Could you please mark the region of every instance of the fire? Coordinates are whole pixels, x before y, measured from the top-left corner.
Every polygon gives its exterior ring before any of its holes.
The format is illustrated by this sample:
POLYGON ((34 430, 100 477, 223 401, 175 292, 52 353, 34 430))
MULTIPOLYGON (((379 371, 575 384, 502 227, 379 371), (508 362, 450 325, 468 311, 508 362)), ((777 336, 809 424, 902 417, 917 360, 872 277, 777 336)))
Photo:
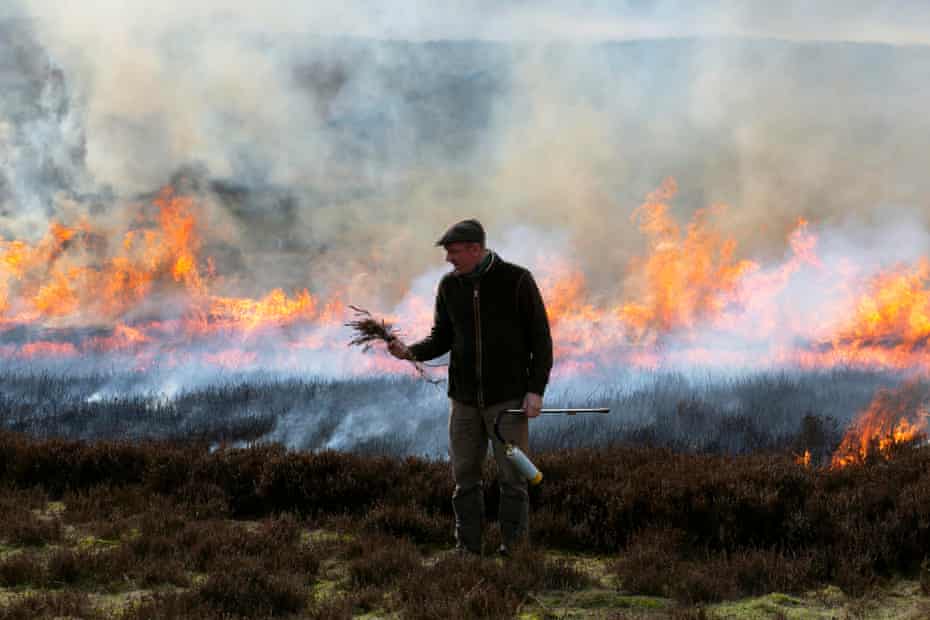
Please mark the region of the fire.
POLYGON ((18 356, 25 359, 30 359, 38 357, 73 357, 78 355, 78 351, 74 344, 68 342, 62 343, 39 341, 25 344, 18 350, 18 356))
POLYGON ((736 244, 733 240, 721 238, 707 223, 708 216, 723 209, 698 210, 684 233, 670 215, 667 202, 677 193, 677 185, 673 179, 667 179, 660 188, 648 196, 647 201, 634 212, 632 221, 638 221, 641 231, 649 238, 650 254, 633 262, 631 270, 639 285, 642 300, 623 304, 616 311, 621 320, 628 325, 637 338, 654 338, 659 334, 678 329, 694 327, 698 322, 718 315, 723 311, 727 297, 735 291, 744 277, 759 267, 752 261, 734 259, 736 244))
POLYGON ((556 335, 553 339, 555 357, 569 363, 573 369, 578 370, 584 362, 574 360, 595 355, 605 345, 604 332, 620 334, 619 327, 611 324, 611 317, 602 309, 596 307, 587 302, 587 289, 584 274, 564 261, 550 258, 542 266, 539 285, 545 301, 551 329, 556 335))
POLYGON ((930 263, 922 259, 916 266, 901 266, 875 276, 859 299, 853 316, 836 335, 833 343, 836 348, 862 349, 867 348, 880 348, 891 351, 902 357, 925 348, 930 334, 930 263))
POLYGON ((204 362, 230 368, 255 363, 258 353, 230 348, 229 337, 243 341, 258 330, 300 323, 321 326, 339 324, 344 307, 338 295, 323 303, 304 289, 290 295, 278 287, 259 299, 223 296, 211 292, 221 281, 211 257, 203 257, 197 204, 191 197, 178 195, 172 187, 165 187, 152 201, 155 212, 140 206, 133 228, 122 233, 94 228, 85 221, 74 226, 52 221, 45 236, 34 245, 21 240, 0 241, 0 324, 73 329, 110 328, 109 335, 97 335, 73 342, 36 341, 1 349, 8 355, 26 359, 71 357, 83 354, 117 352, 134 355, 143 367, 152 362, 153 352, 146 347, 155 346, 163 364, 179 363, 190 356, 181 349, 194 340, 216 339, 216 345, 206 346, 201 358, 204 362), (136 315, 160 317, 149 321, 132 320, 136 315), (108 245, 107 238, 117 238, 120 242, 108 245))
POLYGON ((927 394, 916 381, 909 381, 897 390, 883 389, 879 390, 867 409, 860 415, 846 434, 832 458, 831 465, 835 468, 863 462, 873 455, 887 458, 896 446, 911 443, 925 436, 927 427, 927 394))
MULTIPOLYGON (((619 364, 655 369, 669 364, 700 365, 829 367, 850 364, 895 368, 930 367, 925 345, 930 334, 930 262, 902 265, 872 277, 862 268, 848 269, 822 261, 817 254, 818 239, 804 219, 787 233, 785 260, 767 267, 741 256, 737 242, 718 231, 714 224, 728 212, 720 205, 697 211, 687 223, 674 219, 670 205, 679 188, 669 178, 631 214, 645 241, 645 249, 617 278, 618 290, 591 292, 582 269, 567 255, 549 255, 532 265, 550 315, 558 373, 578 374, 619 364), (825 297, 815 313, 797 307, 790 288, 800 278, 808 278, 825 297), (718 345, 720 341, 742 343, 732 350, 718 345)), ((204 231, 209 229, 197 200, 166 186, 147 204, 140 204, 127 231, 88 222, 52 222, 45 236, 34 244, 20 240, 0 241, 0 327, 27 327, 24 345, 0 345, 0 356, 37 358, 112 353, 135 356, 138 366, 179 363, 192 359, 225 367, 251 366, 265 363, 296 368, 301 352, 331 352, 345 347, 346 290, 331 290, 325 298, 306 289, 287 291, 271 283, 266 293, 253 297, 227 295, 230 285, 211 256, 205 256, 204 231), (273 329, 278 347, 262 346, 273 329), (85 338, 68 335, 65 330, 88 330, 85 338)), ((429 329, 434 300, 409 294, 389 318, 402 327, 405 338, 417 338, 429 329)), ((352 366, 352 371, 404 369, 404 365, 367 361, 352 366)))
POLYGON ((305 289, 291 298, 278 288, 260 300, 231 298, 211 295, 209 289, 213 262, 200 257, 201 240, 197 232, 194 201, 190 197, 178 196, 171 187, 163 189, 152 202, 159 210, 155 225, 125 232, 117 254, 106 257, 100 265, 98 256, 89 257, 98 238, 53 221, 46 237, 33 247, 22 241, 7 242, 0 246, 0 285, 5 293, 2 306, 5 320, 13 322, 33 322, 54 317, 68 319, 66 324, 75 325, 116 320, 135 310, 155 292, 164 294, 183 293, 182 300, 191 316, 205 314, 217 320, 236 323, 251 328, 264 322, 277 322, 300 318, 310 318, 315 314, 316 302, 305 289), (68 244, 76 251, 66 254, 68 244))
POLYGON ((37 322, 54 317, 63 320, 65 324, 75 325, 102 320, 113 320, 136 308, 158 284, 166 289, 163 274, 170 272, 175 282, 183 283, 187 293, 194 298, 203 292, 204 284, 198 269, 197 254, 199 242, 194 230, 193 200, 176 196, 171 188, 165 188, 153 202, 159 209, 158 225, 126 233, 118 254, 106 256, 104 234, 52 222, 45 237, 34 246, 21 241, 12 241, 0 245, 0 290, 4 293, 2 307, 5 320, 16 322, 37 322))
MULTIPOLYGON (((669 204, 678 188, 669 178, 631 215, 645 239, 645 253, 631 261, 618 290, 593 294, 582 270, 567 256, 547 256, 531 266, 545 299, 553 334, 557 375, 585 374, 620 364, 653 370, 674 363, 692 366, 724 364, 740 367, 766 364, 810 368, 856 365, 930 370, 930 259, 870 274, 865 266, 829 263, 818 256, 818 238, 803 218, 787 234, 785 260, 768 267, 740 256, 736 241, 720 233, 713 224, 727 213, 723 205, 700 210, 685 224, 673 218, 669 204), (819 295, 813 312, 790 296, 798 279, 819 295), (718 346, 719 341, 747 344, 744 349, 718 346)), ((15 327, 26 331, 18 344, 0 343, 0 357, 17 360, 72 360, 86 355, 112 355, 131 369, 170 368, 193 362, 223 368, 337 369, 350 374, 410 372, 406 364, 383 355, 334 364, 331 353, 345 348, 346 289, 321 297, 306 289, 290 291, 275 286, 257 297, 223 295, 230 287, 212 257, 204 255, 202 215, 197 201, 168 187, 140 209, 129 230, 113 230, 84 221, 73 224, 54 222, 39 242, 0 241, 0 334, 15 327)), ((913 382, 895 391, 882 389, 846 435, 831 461, 834 468, 890 455, 897 446, 922 438, 927 430, 927 402, 913 382)), ((419 338, 431 325, 433 299, 409 294, 388 319, 403 327, 404 338, 419 338)), ((794 457, 800 465, 811 466, 811 452, 794 457)))
POLYGON ((80 302, 73 287, 73 282, 78 279, 79 273, 73 269, 65 272, 56 270, 51 276, 51 281, 41 286, 36 293, 33 299, 34 308, 43 316, 49 317, 70 315, 79 308, 80 302))
MULTIPOLYGON (((684 228, 671 216, 669 202, 678 191, 674 179, 667 179, 632 215, 647 239, 648 253, 633 260, 630 266, 628 280, 632 298, 609 305, 599 305, 591 303, 583 272, 562 260, 548 259, 542 263, 540 284, 552 325, 557 356, 563 368, 586 370, 592 361, 611 362, 620 359, 625 363, 647 368, 661 366, 657 349, 669 335, 685 340, 696 330, 709 328, 736 333, 739 328, 732 316, 772 305, 772 298, 786 287, 792 275, 805 265, 816 264, 816 238, 808 232, 807 223, 801 220, 788 238, 793 254, 787 263, 774 272, 762 272, 756 262, 736 258, 737 243, 714 230, 712 220, 726 212, 724 205, 698 211, 684 228)), ((736 364, 749 361, 739 354, 693 347, 680 353, 679 361, 686 363, 726 362, 736 364)), ((754 324, 754 336, 760 325, 754 324)))
POLYGON ((176 196, 172 188, 166 188, 153 202, 160 210, 160 220, 162 236, 160 241, 164 251, 173 259, 172 276, 176 282, 184 282, 188 290, 194 294, 202 294, 206 292, 198 270, 196 258, 200 247, 200 240, 195 231, 195 220, 193 212, 194 202, 192 198, 183 196, 176 196))
POLYGON ((275 289, 260 301, 246 298, 233 298, 215 297, 211 299, 210 316, 218 320, 228 322, 246 329, 253 329, 262 325, 300 320, 310 321, 317 317, 317 302, 306 289, 291 298, 281 289, 275 289))

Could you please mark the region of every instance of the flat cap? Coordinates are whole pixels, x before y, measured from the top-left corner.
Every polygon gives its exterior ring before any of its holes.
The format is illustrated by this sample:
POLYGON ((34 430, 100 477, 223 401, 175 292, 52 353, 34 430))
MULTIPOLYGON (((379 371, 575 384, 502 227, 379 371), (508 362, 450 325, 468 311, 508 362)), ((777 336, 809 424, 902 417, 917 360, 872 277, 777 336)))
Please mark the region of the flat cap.
POLYGON ((475 219, 468 219, 459 222, 450 227, 436 243, 437 246, 443 246, 457 242, 473 242, 485 244, 485 232, 479 221, 475 219))

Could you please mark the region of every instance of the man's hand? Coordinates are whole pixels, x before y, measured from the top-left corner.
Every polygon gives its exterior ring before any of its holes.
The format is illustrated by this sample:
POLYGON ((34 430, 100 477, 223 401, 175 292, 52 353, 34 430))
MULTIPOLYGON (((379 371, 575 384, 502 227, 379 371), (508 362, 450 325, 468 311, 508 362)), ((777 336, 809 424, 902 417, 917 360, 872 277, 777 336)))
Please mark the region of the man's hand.
POLYGON ((388 343, 388 351, 396 358, 403 360, 413 360, 413 355, 407 346, 398 338, 395 338, 388 343))
POLYGON ((535 393, 527 392, 523 401, 523 408, 525 411, 525 415, 529 418, 534 418, 539 416, 542 408, 542 396, 535 393))

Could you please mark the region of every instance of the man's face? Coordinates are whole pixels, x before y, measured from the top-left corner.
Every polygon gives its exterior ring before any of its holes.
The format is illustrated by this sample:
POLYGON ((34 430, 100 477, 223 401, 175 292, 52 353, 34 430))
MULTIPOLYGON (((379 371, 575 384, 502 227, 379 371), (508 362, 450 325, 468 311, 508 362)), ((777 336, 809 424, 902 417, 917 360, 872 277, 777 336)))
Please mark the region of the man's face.
POLYGON ((446 261, 453 265, 454 271, 457 275, 467 274, 474 270, 483 257, 484 250, 479 243, 467 242, 453 242, 445 246, 446 254, 446 261))

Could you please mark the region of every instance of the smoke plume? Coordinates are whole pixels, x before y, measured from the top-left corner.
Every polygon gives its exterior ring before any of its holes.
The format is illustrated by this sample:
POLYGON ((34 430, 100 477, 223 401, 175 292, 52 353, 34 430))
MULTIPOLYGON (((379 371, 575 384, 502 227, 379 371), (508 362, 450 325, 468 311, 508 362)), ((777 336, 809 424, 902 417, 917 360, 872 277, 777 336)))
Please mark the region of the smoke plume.
POLYGON ((358 303, 390 308, 404 298, 417 277, 440 264, 442 256, 431 244, 448 224, 468 216, 483 219, 502 254, 527 255, 512 230, 533 230, 532 239, 575 258, 593 296, 614 300, 627 298, 630 260, 644 251, 644 241, 630 214, 669 175, 681 188, 671 208, 684 221, 698 208, 725 203, 713 224, 736 241, 741 256, 766 261, 784 257, 788 234, 801 217, 846 240, 849 229, 927 227, 929 217, 925 111, 930 103, 927 12, 910 3, 819 2, 815 13, 806 3, 659 2, 617 9, 610 3, 474 3, 471 7, 439 8, 419 2, 274 3, 165 1, 157 5, 100 0, 72 11, 41 0, 8 9, 3 24, 3 80, 12 86, 0 107, 0 138, 8 161, 1 188, 3 235, 38 238, 51 218, 74 222, 85 216, 130 222, 137 205, 168 182, 186 184, 204 206, 207 248, 235 294, 259 295, 270 287, 350 290, 358 303))

